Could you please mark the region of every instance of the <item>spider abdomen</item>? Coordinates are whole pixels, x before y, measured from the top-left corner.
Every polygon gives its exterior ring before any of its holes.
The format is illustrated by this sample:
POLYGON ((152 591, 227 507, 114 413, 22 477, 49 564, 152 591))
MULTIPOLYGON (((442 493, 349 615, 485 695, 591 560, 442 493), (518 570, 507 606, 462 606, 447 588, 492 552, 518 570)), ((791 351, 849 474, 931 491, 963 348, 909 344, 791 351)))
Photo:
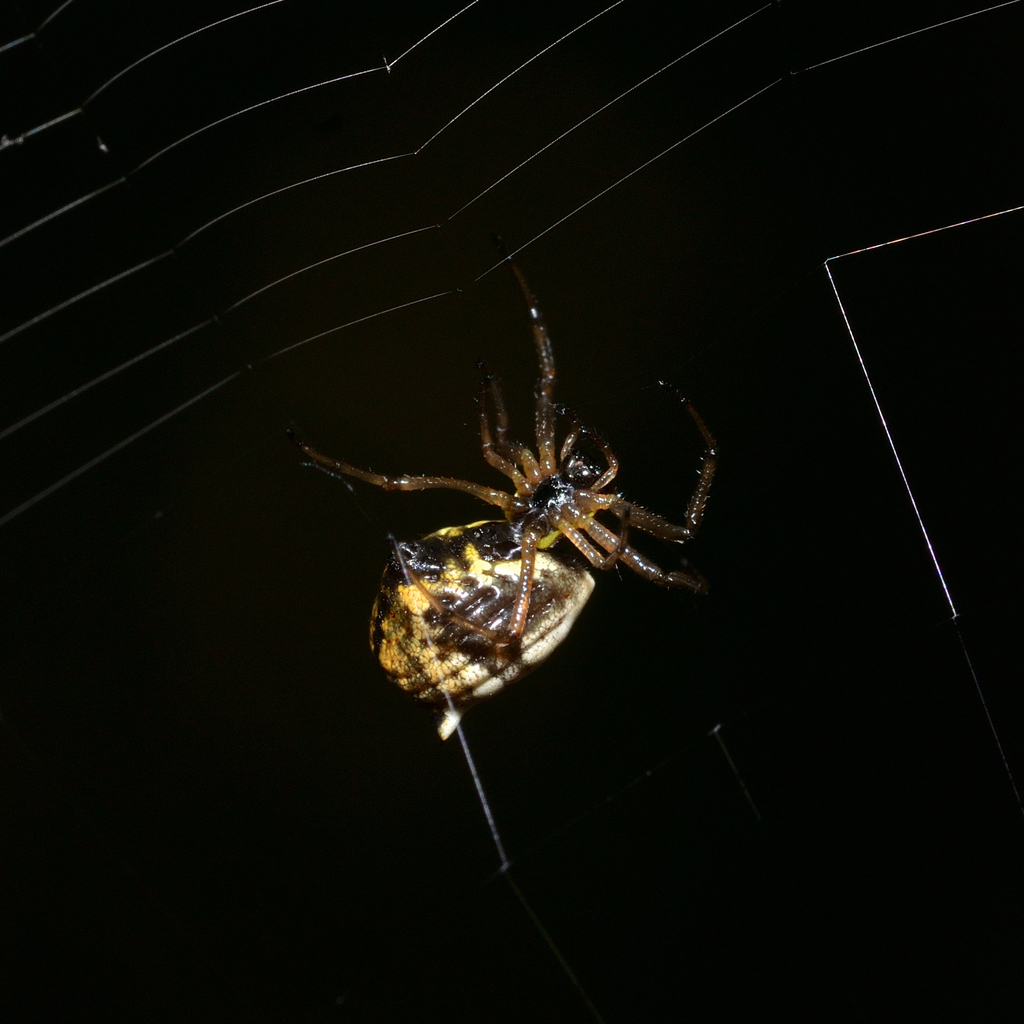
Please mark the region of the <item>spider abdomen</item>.
POLYGON ((418 702, 434 711, 439 735, 446 740, 467 708, 489 697, 532 671, 562 642, 593 590, 594 580, 586 570, 545 551, 537 552, 529 609, 522 638, 513 644, 496 639, 507 636, 517 600, 522 563, 520 542, 515 529, 505 520, 443 529, 416 542, 401 543, 388 562, 370 620, 370 644, 388 677, 418 702))

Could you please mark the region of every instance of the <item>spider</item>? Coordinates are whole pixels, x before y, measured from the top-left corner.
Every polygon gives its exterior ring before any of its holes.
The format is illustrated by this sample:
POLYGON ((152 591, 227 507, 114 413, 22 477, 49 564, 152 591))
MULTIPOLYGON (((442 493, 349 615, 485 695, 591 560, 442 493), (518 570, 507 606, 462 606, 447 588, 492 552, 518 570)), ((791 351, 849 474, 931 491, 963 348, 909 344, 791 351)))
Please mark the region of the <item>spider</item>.
POLYGON ((388 490, 448 489, 464 492, 500 509, 505 519, 444 528, 415 542, 392 543, 392 551, 371 616, 370 644, 388 677, 434 713, 439 736, 446 740, 455 730, 464 711, 531 672, 562 642, 594 588, 593 578, 578 560, 551 552, 553 545, 564 537, 592 567, 607 570, 620 563, 653 583, 705 593, 707 582, 693 571, 663 571, 627 541, 633 529, 669 542, 684 543, 693 537, 701 524, 717 459, 715 440, 690 401, 682 399, 706 444, 697 483, 680 526, 606 491, 615 478, 620 464, 605 440, 552 400, 557 368, 545 318, 517 263, 508 259, 528 308, 539 364, 535 396, 535 451, 509 438, 509 422, 499 378, 485 371, 479 401, 483 459, 513 482, 514 494, 464 480, 441 476, 392 476, 374 473, 325 456, 288 431, 289 438, 317 466, 330 474, 352 477, 388 490), (567 416, 570 425, 560 446, 556 442, 557 416, 567 416), (618 533, 597 519, 602 512, 618 519, 618 533))

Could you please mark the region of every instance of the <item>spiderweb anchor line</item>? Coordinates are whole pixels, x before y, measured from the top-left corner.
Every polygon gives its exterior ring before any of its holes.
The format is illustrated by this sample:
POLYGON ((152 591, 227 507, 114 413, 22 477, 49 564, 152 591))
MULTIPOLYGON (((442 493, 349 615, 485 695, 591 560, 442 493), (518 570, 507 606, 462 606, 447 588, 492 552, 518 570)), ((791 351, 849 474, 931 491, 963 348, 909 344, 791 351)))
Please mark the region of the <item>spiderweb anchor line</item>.
MULTIPOLYGON (((591 999, 578 977, 530 903, 511 875, 511 863, 507 855, 492 809, 461 724, 459 721, 455 728, 471 777, 493 841, 500 859, 500 865, 497 872, 505 879, 516 898, 568 979, 595 1020, 602 1024, 608 1024, 591 999)), ((389 534, 388 539, 397 560, 410 586, 413 580, 400 547, 393 535, 389 534)), ((456 709, 450 695, 445 692, 445 698, 450 712, 455 713, 456 709)), ((425 633, 425 639, 434 648, 433 640, 425 633)))
POLYGON ((718 743, 725 758, 746 800, 758 822, 763 820, 761 814, 754 801, 745 782, 734 761, 721 735, 722 724, 718 723, 709 731, 709 735, 714 737, 718 743))
POLYGON ((883 411, 877 394, 829 266, 829 261, 840 257, 830 257, 823 265, 839 306, 840 312, 879 419, 891 450, 915 517, 948 604, 954 621, 958 618, 958 613, 947 584, 904 467, 883 411))
POLYGON ((420 145, 416 151, 417 155, 464 115, 507 81, 522 70, 567 39, 621 4, 625 0, 615 0, 610 5, 588 18, 560 37, 533 55, 529 59, 488 88, 420 145))
MULTIPOLYGON (((497 829, 495 819, 460 722, 456 726, 456 732, 480 802, 485 817, 493 840, 500 858, 500 866, 498 870, 502 874, 507 874, 511 865, 506 853, 500 834, 497 829)), ((455 709, 450 697, 446 693, 446 699, 450 710, 454 715, 455 709)))
MULTIPOLYGON (((253 368, 252 363, 246 365, 135 432, 9 511, 0 515, 0 528, 39 502, 159 426, 253 368)), ((72 398, 179 340, 206 326, 221 323, 215 315, 99 376, 0 432, 0 440, 72 398)), ((311 342, 391 312, 448 295, 451 292, 442 292, 409 301, 325 330, 283 348, 259 360, 260 365, 311 342)))
MULTIPOLYGON (((509 258, 513 258, 566 221, 626 181, 697 135, 781 82, 783 78, 777 78, 771 82, 707 121, 700 126, 630 171, 548 226, 529 240, 508 253, 509 258)), ((504 264, 504 259, 490 267, 473 280, 477 282, 504 264)))
POLYGON ((823 264, 856 356, 878 416, 881 423, 928 551, 955 623, 959 616, 909 481, 848 316, 830 267, 831 263, 843 258, 928 236, 1024 210, 1024 206, 1019 205, 907 235, 828 257, 823 264))
POLYGON ((71 481, 79 477, 135 441, 240 376, 243 371, 236 371, 176 407, 98 455, 0 517, 0 528, 71 481))
POLYGON ((954 624, 954 629, 983 711, 1002 763, 1022 816, 1024 816, 1024 802, 1017 784, 983 692, 980 682, 976 673, 965 642, 958 625, 954 624))
POLYGON ((906 32, 897 35, 819 62, 802 69, 800 73, 816 69, 833 63, 892 43, 901 41, 929 31, 947 26, 980 15, 989 13, 1016 4, 1020 0, 1004 0, 1006 1, 983 9, 974 11, 906 32))
MULTIPOLYGON (((601 1024, 606 1024, 605 1020, 590 998, 580 980, 522 891, 513 878, 510 871, 511 864, 508 858, 489 803, 462 727, 461 722, 455 728, 481 805, 501 861, 498 873, 503 877, 552 954, 592 1015, 601 1024)), ((446 695, 450 710, 455 710, 450 698, 446 695)))
POLYGON ((451 221, 469 207, 520 170, 530 162, 615 104, 685 59, 769 8, 772 4, 766 4, 718 32, 706 38, 655 71, 638 81, 555 137, 493 182, 483 190, 448 216, 447 221, 451 221))
POLYGON ((586 991, 537 915, 510 874, 506 871, 503 876, 548 947, 577 991, 584 1003, 595 1019, 601 1024, 606 1024, 605 1019, 589 997, 586 991))
POLYGON ((970 676, 999 756, 1019 809, 1024 817, 1024 803, 979 679, 974 667, 958 623, 959 616, 891 432, 886 421, 882 408, 834 278, 829 264, 844 257, 876 250, 895 244, 913 240, 1012 213, 1020 212, 1024 206, 1012 207, 878 243, 830 257, 823 264, 878 416, 881 423, 944 594, 951 610, 951 621, 970 676))

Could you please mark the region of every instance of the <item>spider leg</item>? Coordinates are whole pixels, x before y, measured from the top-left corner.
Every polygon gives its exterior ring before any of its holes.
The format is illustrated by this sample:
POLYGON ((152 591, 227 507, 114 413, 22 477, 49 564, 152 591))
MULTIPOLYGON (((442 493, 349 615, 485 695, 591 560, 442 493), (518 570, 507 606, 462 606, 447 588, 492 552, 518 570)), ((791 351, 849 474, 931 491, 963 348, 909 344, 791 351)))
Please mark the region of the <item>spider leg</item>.
POLYGON ((490 371, 485 360, 480 360, 477 365, 484 373, 483 382, 485 386, 485 392, 489 390, 494 407, 496 432, 498 440, 501 444, 507 443, 508 435, 509 418, 504 401, 501 380, 500 376, 490 371))
POLYGON ((594 492, 599 492, 609 485, 614 479, 618 472, 619 462, 614 453, 602 437, 592 430, 582 425, 576 411, 564 406, 558 406, 558 412, 571 416, 572 424, 562 444, 559 457, 560 464, 564 464, 573 449, 582 436, 591 437, 601 451, 607 462, 607 469, 589 489, 594 492))
POLYGON ((605 568, 607 556, 602 554, 581 531, 561 520, 558 524, 558 528, 571 543, 586 557, 589 562, 597 568, 605 568))
MULTIPOLYGON (((705 446, 697 485, 689 501, 685 517, 687 536, 665 538, 670 539, 686 540, 695 535, 702 521, 713 476, 717 465, 718 453, 716 441, 703 419, 690 400, 685 397, 674 387, 663 382, 661 386, 672 392, 685 406, 703 438, 705 446)), ((651 517, 652 525, 655 521, 664 526, 671 525, 650 513, 646 514, 651 517)))
POLYGON ((508 418, 503 399, 500 376, 486 373, 483 381, 481 399, 481 435, 485 445, 484 452, 486 460, 516 482, 518 495, 528 494, 541 481, 542 477, 537 459, 528 447, 508 440, 508 418), (489 422, 485 419, 486 397, 489 393, 495 409, 497 439, 490 442, 490 449, 506 462, 507 468, 497 465, 488 454, 489 422), (518 475, 516 460, 522 467, 522 476, 518 475), (524 476, 528 486, 519 486, 524 476))
POLYGON ((531 485, 531 489, 535 487, 543 478, 538 461, 529 448, 524 445, 518 448, 518 456, 520 463, 523 467, 524 472, 531 485))
POLYGON ((592 439, 601 451, 608 464, 607 469, 589 489, 596 492, 601 491, 613 481, 618 472, 619 462, 613 451, 604 439, 592 430, 584 428, 583 433, 592 439))
POLYGON ((286 433, 296 446, 320 468, 329 473, 354 477, 387 490, 413 491, 432 489, 450 489, 467 493, 499 508, 507 515, 516 507, 516 498, 510 494, 468 481, 442 476, 387 476, 359 469, 339 460, 332 459, 320 453, 301 440, 289 429, 286 433))
POLYGON ((704 593, 708 590, 706 581, 696 573, 684 571, 667 572, 648 559, 633 548, 623 544, 620 537, 594 519, 587 519, 583 526, 587 534, 606 550, 610 552, 617 551, 619 559, 640 576, 663 586, 683 586, 700 593, 704 593))
POLYGON ((521 561, 518 591, 513 613, 511 617, 509 630, 511 638, 516 641, 521 640, 525 631, 535 570, 537 546, 543 531, 536 527, 529 527, 524 531, 521 549, 521 561))
POLYGON ((571 416, 572 422, 570 429, 564 440, 560 451, 559 460, 560 464, 565 462, 567 457, 577 442, 583 430, 582 425, 575 411, 563 406, 559 406, 559 411, 563 413, 571 416))
POLYGON ((500 239, 496 239, 501 254, 507 258, 527 305, 538 356, 540 375, 535 388, 535 427, 539 461, 543 476, 554 475, 557 471, 555 443, 555 411, 553 401, 553 393, 556 374, 556 366, 547 325, 537 300, 517 264, 509 257, 500 239))
MULTIPOLYGON (((621 532, 616 539, 617 543, 610 553, 605 555, 578 529, 564 520, 559 520, 557 524, 558 528, 588 560, 595 568, 604 569, 610 569, 628 548, 627 541, 629 521, 628 523, 628 511, 623 519, 621 532)), ((609 531, 610 536, 616 536, 609 531)))
POLYGON ((406 581, 410 586, 414 586, 435 612, 463 628, 482 635, 499 647, 510 643, 510 639, 489 628, 474 622, 451 609, 446 608, 439 598, 429 590, 419 577, 408 565, 398 543, 392 535, 389 539, 406 581))
MULTIPOLYGON (((621 519, 623 511, 630 516, 632 512, 632 506, 615 494, 599 494, 589 490, 577 490, 575 494, 575 503, 578 510, 585 516, 590 516, 599 511, 611 511, 621 519)), ((574 525, 583 526, 582 519, 573 520, 574 525)))
POLYGON ((686 542, 695 536, 702 522, 718 457, 716 442, 698 412, 688 400, 680 396, 701 433, 706 446, 702 461, 697 485, 688 503, 683 525, 674 524, 654 513, 617 498, 605 505, 597 501, 602 496, 593 492, 598 492, 610 482, 618 468, 618 462, 608 446, 599 436, 587 431, 609 461, 609 470, 586 492, 580 491, 578 497, 585 499, 580 505, 586 510, 605 509, 621 517, 628 512, 633 525, 644 532, 663 540, 680 543, 686 542), (609 471, 612 475, 606 480, 609 471))
POLYGON ((518 469, 510 457, 513 451, 507 440, 508 419, 501 392, 500 382, 496 376, 486 372, 481 382, 480 407, 480 430, 483 456, 488 463, 512 480, 519 495, 527 494, 530 488, 525 477, 518 469), (487 407, 488 393, 494 406, 497 440, 492 437, 487 407))
POLYGON ((542 530, 533 527, 524 533, 521 550, 521 563, 516 598, 509 624, 509 630, 506 635, 476 623, 455 611, 446 607, 440 599, 428 589, 406 562, 400 546, 391 538, 393 548, 407 583, 416 587, 433 610, 465 629, 481 634, 499 647, 515 645, 522 639, 526 628, 536 561, 537 544, 542 530))
POLYGON ((686 407, 702 435, 706 446, 699 473, 698 483, 688 504, 685 520, 691 537, 697 532, 703 517, 711 484, 717 464, 718 455, 716 442, 700 415, 691 403, 686 399, 686 407))
POLYGON ((692 538, 697 531, 693 525, 679 525, 671 523, 658 515, 622 499, 615 499, 606 509, 620 516, 627 507, 633 525, 644 532, 665 541, 683 543, 692 538))
POLYGON ((673 541, 679 544, 683 544, 695 535, 703 513, 703 505, 700 506, 700 514, 694 519, 690 519, 688 510, 687 515, 688 521, 686 525, 680 526, 663 518, 636 505, 630 505, 634 525, 651 536, 663 541, 673 541))

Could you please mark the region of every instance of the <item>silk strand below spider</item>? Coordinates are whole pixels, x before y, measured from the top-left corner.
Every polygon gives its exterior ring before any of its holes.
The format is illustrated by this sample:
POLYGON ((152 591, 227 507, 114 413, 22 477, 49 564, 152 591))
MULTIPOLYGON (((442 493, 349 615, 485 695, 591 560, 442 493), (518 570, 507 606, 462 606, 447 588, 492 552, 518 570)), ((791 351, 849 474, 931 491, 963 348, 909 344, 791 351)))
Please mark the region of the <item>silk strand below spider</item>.
POLYGON ((535 451, 509 438, 509 421, 498 377, 485 372, 480 393, 480 432, 484 459, 511 480, 515 493, 445 476, 390 476, 371 472, 323 455, 288 431, 288 436, 316 466, 333 475, 353 477, 387 490, 412 491, 442 488, 464 492, 500 509, 505 519, 444 528, 418 541, 395 543, 371 614, 370 643, 388 678, 433 712, 441 739, 452 735, 464 711, 531 672, 562 642, 594 588, 593 576, 576 561, 549 550, 564 536, 593 567, 606 570, 619 563, 658 585, 706 592, 706 581, 694 572, 663 570, 627 542, 635 529, 667 542, 686 543, 701 525, 717 460, 715 440, 690 401, 682 399, 705 443, 698 481, 680 526, 608 492, 620 465, 608 443, 553 401, 556 367, 548 329, 535 297, 516 263, 508 260, 527 304, 541 371, 535 389, 535 451), (569 417, 569 428, 560 446, 556 443, 556 420, 560 414, 569 417), (602 512, 618 519, 618 532, 596 519, 602 512))

